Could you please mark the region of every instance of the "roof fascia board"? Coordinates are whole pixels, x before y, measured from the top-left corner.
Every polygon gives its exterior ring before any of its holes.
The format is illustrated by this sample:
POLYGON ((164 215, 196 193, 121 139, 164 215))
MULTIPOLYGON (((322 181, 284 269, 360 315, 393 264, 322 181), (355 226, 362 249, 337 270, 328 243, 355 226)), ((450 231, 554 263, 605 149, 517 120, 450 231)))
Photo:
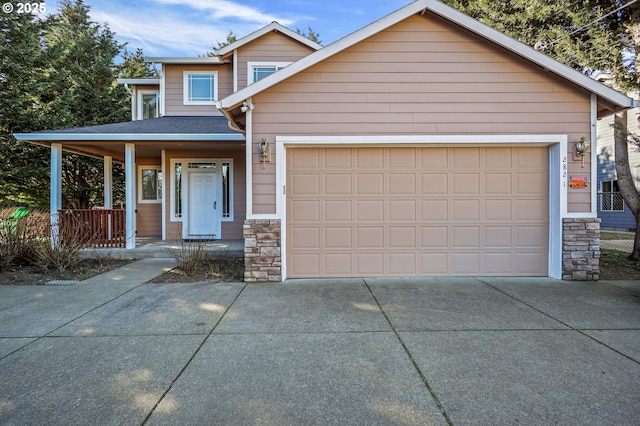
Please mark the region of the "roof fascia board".
POLYGON ((175 64, 221 64, 225 63, 218 57, 217 56, 213 57, 144 57, 144 61, 150 63, 175 64))
POLYGON ((312 41, 300 34, 276 22, 272 22, 272 23, 255 31, 252 33, 216 51, 220 57, 230 53, 244 45, 249 43, 272 31, 278 31, 291 38, 316 50, 322 49, 321 45, 312 41))
POLYGON ((233 107, 256 94, 318 63, 387 28, 425 9, 425 0, 420 1, 416 1, 357 31, 297 61, 281 70, 276 73, 272 74, 221 100, 220 105, 223 108, 233 107))
POLYGON ((245 100, 297 73, 302 71, 379 32, 415 14, 428 10, 486 39, 491 41, 585 89, 615 104, 625 108, 631 108, 637 105, 636 101, 596 81, 548 56, 537 51, 529 46, 485 25, 478 21, 436 0, 418 0, 403 8, 325 47, 321 50, 301 59, 293 64, 227 97, 219 103, 222 108, 234 107, 245 100))
POLYGON ((632 99, 621 93, 604 85, 548 56, 535 50, 531 47, 508 36, 488 26, 453 8, 435 0, 426 0, 428 10, 485 38, 520 56, 525 58, 554 73, 620 106, 627 107, 632 107, 634 103, 632 99))
POLYGON ((110 134, 90 133, 14 133, 13 135, 17 140, 26 141, 245 141, 245 136, 241 134, 144 134, 128 133, 120 134, 114 133, 110 134))
POLYGON ((117 79, 117 83, 121 84, 142 85, 159 85, 160 83, 160 78, 120 78, 122 79, 117 79))

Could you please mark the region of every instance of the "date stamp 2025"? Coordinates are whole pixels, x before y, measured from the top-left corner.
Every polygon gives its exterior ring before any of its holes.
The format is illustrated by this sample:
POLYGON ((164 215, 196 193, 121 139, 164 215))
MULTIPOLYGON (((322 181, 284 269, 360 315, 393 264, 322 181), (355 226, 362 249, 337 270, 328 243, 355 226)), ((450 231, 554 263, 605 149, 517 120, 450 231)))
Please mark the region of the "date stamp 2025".
POLYGON ((46 6, 45 2, 31 2, 21 3, 21 2, 13 4, 14 3, 5 2, 7 3, 2 4, 2 11, 7 14, 13 13, 22 14, 41 14, 46 13, 46 6))

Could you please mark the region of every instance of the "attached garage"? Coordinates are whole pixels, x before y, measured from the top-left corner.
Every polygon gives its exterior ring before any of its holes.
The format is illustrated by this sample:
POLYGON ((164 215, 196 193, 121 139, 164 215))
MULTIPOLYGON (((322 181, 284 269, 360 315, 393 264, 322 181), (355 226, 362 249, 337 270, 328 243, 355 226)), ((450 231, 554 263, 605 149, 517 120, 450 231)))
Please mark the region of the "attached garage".
POLYGON ((286 150, 286 254, 287 276, 291 278, 327 277, 356 277, 433 275, 518 276, 547 276, 549 243, 549 148, 545 146, 467 147, 330 147, 290 148, 286 150))

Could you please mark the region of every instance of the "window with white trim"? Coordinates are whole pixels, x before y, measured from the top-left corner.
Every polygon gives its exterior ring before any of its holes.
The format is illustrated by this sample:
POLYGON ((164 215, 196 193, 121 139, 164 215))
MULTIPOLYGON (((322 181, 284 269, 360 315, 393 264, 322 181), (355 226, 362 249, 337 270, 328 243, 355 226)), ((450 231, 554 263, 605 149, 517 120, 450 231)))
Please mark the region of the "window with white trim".
POLYGON ((624 201, 620 192, 617 180, 608 180, 606 181, 601 181, 601 191, 600 193, 601 199, 600 203, 601 211, 624 211, 624 201))
POLYGON ((217 71, 183 71, 184 87, 184 105, 213 105, 217 99, 218 73, 217 71))
POLYGON ((139 166, 138 193, 138 199, 139 203, 162 203, 162 172, 160 166, 139 166))
POLYGON ((155 118, 159 117, 159 91, 138 91, 138 110, 137 115, 139 120, 155 118))
POLYGON ((170 201, 171 221, 182 222, 183 177, 189 170, 202 169, 208 169, 219 172, 220 187, 222 202, 222 221, 234 221, 233 207, 234 203, 233 190, 233 159, 173 159, 170 163, 171 184, 170 201))
POLYGON ((282 69, 291 64, 291 62, 248 62, 248 84, 251 84, 262 79, 273 73, 282 69))

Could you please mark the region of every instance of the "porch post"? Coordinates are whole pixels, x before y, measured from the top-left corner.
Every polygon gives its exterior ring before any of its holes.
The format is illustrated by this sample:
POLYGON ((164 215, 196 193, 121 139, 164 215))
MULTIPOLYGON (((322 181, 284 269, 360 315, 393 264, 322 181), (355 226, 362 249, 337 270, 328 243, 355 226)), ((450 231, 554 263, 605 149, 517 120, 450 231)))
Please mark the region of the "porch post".
POLYGON ((113 209, 113 198, 112 161, 112 156, 105 156, 104 159, 104 209, 113 209))
POLYGON ((136 209, 135 188, 135 144, 127 143, 125 146, 125 190, 126 194, 125 198, 126 206, 125 218, 126 224, 126 249, 131 249, 135 248, 135 213, 136 209))
POLYGON ((51 155, 50 188, 50 216, 51 232, 50 234, 52 246, 58 244, 59 230, 59 211, 62 207, 62 144, 58 143, 51 143, 51 155))

